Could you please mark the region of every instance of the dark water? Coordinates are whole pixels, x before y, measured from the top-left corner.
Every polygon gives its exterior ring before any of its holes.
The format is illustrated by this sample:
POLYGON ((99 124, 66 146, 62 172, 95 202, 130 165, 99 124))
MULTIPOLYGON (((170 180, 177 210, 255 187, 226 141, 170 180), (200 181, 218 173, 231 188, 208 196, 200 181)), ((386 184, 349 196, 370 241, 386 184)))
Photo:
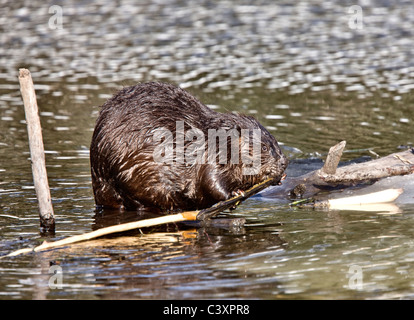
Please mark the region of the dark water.
MULTIPOLYGON (((328 2, 306 1, 293 4, 286 1, 141 1, 137 4, 133 1, 56 1, 57 9, 40 1, 2 1, 0 8, 0 254, 40 243, 37 203, 32 181, 24 114, 17 77, 19 67, 30 68, 36 87, 42 123, 49 180, 57 220, 56 239, 87 232, 103 224, 117 223, 126 218, 108 214, 103 217, 95 215, 89 168, 89 145, 99 106, 118 88, 144 81, 169 81, 180 85, 219 111, 234 110, 255 115, 280 142, 291 159, 323 159, 330 146, 342 140, 348 141, 344 161, 364 156, 384 155, 414 143, 414 7, 410 1, 365 1, 359 3, 363 12, 362 29, 358 29, 348 11, 353 2, 335 1, 328 2), (62 29, 56 15, 62 10, 62 29)), ((248 221, 241 229, 199 228, 177 225, 87 242, 64 249, 0 260, 0 298, 5 299, 117 299, 126 298, 189 299, 194 298, 327 299, 412 299, 414 291, 414 242, 413 238, 414 214, 412 196, 406 196, 392 215, 377 211, 317 211, 306 209, 291 209, 270 201, 250 199, 226 217, 243 217, 248 221), (53 268, 61 268, 62 288, 53 288, 53 268)), ((298 174, 304 167, 297 164, 288 169, 290 174, 298 174)))

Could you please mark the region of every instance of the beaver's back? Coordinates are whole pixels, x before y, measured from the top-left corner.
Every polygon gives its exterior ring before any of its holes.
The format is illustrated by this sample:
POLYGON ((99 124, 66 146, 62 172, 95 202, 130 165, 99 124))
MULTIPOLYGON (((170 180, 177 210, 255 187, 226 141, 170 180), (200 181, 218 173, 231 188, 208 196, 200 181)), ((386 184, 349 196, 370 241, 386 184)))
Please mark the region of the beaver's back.
MULTIPOLYGON (((129 87, 125 87, 118 92, 102 106, 101 110, 100 119, 110 118, 112 120, 117 119, 123 123, 128 122, 134 127, 140 126, 142 121, 137 121, 138 114, 143 120, 146 117, 168 127, 173 122, 183 120, 188 123, 204 121, 210 117, 213 117, 216 113, 206 106, 193 96, 183 89, 167 83, 150 82, 129 87)), ((117 121, 116 125, 121 124, 117 121)))

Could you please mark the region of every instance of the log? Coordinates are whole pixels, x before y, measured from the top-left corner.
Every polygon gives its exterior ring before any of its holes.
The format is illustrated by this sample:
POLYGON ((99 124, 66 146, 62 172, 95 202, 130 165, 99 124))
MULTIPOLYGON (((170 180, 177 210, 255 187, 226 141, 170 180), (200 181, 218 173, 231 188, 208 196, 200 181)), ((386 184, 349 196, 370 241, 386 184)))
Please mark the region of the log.
MULTIPOLYGON (((227 200, 219 202, 211 207, 201 210, 197 215, 197 220, 204 221, 212 218, 221 212, 227 209, 235 208, 237 206, 243 201, 265 189, 272 184, 273 180, 269 178, 264 181, 260 183, 255 185, 249 189, 241 192, 237 195, 227 200)), ((283 179, 286 177, 284 176, 281 178, 283 179)))
POLYGON ((302 199, 311 198, 328 191, 341 189, 361 185, 371 184, 383 178, 400 175, 406 175, 414 173, 414 148, 404 151, 398 153, 394 153, 378 159, 356 164, 352 164, 337 168, 345 142, 343 141, 336 146, 332 147, 327 157, 327 160, 323 168, 308 173, 297 177, 287 177, 281 186, 269 188, 260 194, 263 197, 288 200, 302 199))
POLYGON ((29 70, 25 69, 19 69, 19 76, 20 88, 24 104, 26 121, 27 125, 32 171, 39 208, 41 233, 54 233, 55 227, 55 221, 47 175, 41 125, 38 110, 37 100, 31 75, 29 70))

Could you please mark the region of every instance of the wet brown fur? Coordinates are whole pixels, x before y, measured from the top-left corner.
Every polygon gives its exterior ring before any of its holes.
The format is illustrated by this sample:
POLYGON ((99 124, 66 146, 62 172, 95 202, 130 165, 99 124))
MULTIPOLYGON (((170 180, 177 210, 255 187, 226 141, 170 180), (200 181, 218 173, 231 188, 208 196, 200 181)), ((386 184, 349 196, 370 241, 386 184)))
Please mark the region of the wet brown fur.
MULTIPOLYGON (((92 181, 96 205, 111 208, 124 208, 129 210, 145 207, 156 207, 166 211, 202 209, 229 198, 240 190, 245 190, 270 177, 275 178, 275 183, 279 182, 287 164, 287 160, 280 149, 276 140, 259 122, 252 117, 238 114, 215 112, 184 90, 169 84, 152 82, 124 88, 117 93, 102 106, 93 134, 90 153, 92 181), (156 162, 153 157, 154 149, 157 145, 153 140, 154 129, 165 128, 175 133, 177 121, 184 121, 185 129, 198 128, 204 133, 207 142, 208 129, 244 129, 261 129, 261 168, 258 175, 242 175, 243 164, 213 164, 205 163, 191 165, 184 163, 165 164, 156 162)), ((185 151, 187 146, 191 142, 186 142, 185 151)))

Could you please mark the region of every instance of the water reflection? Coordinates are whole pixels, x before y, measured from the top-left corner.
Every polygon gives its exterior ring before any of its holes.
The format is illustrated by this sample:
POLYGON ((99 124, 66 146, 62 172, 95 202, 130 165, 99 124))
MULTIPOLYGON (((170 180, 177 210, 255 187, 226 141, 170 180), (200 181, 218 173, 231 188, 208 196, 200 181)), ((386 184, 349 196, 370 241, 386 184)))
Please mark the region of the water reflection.
POLYGON ((261 208, 257 202, 249 204, 250 210, 242 211, 248 222, 243 231, 234 233, 218 228, 178 228, 150 233, 143 230, 144 235, 127 235, 94 240, 62 249, 14 259, 9 262, 9 267, 18 270, 11 279, 21 279, 18 286, 12 286, 14 280, 2 279, 6 292, 17 298, 30 298, 43 287, 44 298, 54 299, 62 295, 79 298, 103 298, 118 299, 129 298, 186 299, 207 298, 213 295, 218 298, 248 298, 253 296, 263 298, 379 298, 412 297, 410 287, 414 283, 410 271, 413 244, 410 228, 412 215, 383 216, 358 212, 324 212, 288 211, 271 208, 256 210, 261 208), (49 262, 60 265, 64 273, 64 285, 62 290, 51 290, 47 286, 49 262), (349 286, 350 268, 353 264, 361 267, 364 273, 363 290, 355 290, 349 286), (31 261, 35 263, 36 275, 28 278, 23 266, 31 261), (400 222, 407 227, 399 225, 397 234, 395 228, 400 222))
MULTIPOLYGON (((363 29, 350 29, 348 8, 355 3, 339 1, 274 2, 184 1, 112 1, 88 2, 75 0, 54 2, 63 9, 63 29, 50 28, 49 3, 11 1, 0 8, 0 249, 2 254, 39 243, 37 205, 32 182, 24 114, 17 78, 20 66, 31 70, 37 93, 46 151, 46 160, 53 202, 57 216, 57 239, 137 216, 100 216, 95 211, 89 171, 89 144, 99 107, 118 88, 142 81, 169 81, 180 85, 219 111, 238 111, 254 115, 277 137, 289 157, 300 163, 288 173, 298 175, 321 162, 329 147, 345 139, 349 153, 344 154, 343 161, 372 155, 368 148, 381 155, 397 151, 397 146, 414 144, 413 113, 414 68, 412 59, 414 8, 410 2, 365 1, 363 7, 363 29)), ((230 215, 248 219, 242 230, 169 226, 156 232, 109 238, 64 249, 0 261, 0 298, 198 298, 412 298, 412 275, 413 247, 411 232, 413 208, 399 203, 400 213, 388 217, 374 212, 326 212, 286 209, 281 204, 251 199, 230 215), (59 262, 64 272, 64 290, 50 290, 47 283, 50 260, 59 262), (364 274, 363 291, 349 288, 349 268, 352 264, 360 266, 364 274)))
MULTIPOLYGON (((48 261, 61 268, 64 276, 63 291, 78 298, 100 297, 105 298, 175 298, 193 299, 205 297, 215 293, 219 297, 235 297, 234 287, 239 288, 235 296, 249 298, 249 288, 257 287, 253 278, 247 281, 248 271, 243 271, 240 279, 240 271, 225 271, 212 265, 212 261, 242 259, 246 252, 250 252, 253 248, 259 251, 269 247, 274 248, 283 246, 283 241, 274 233, 253 232, 255 230, 240 230, 236 233, 218 228, 179 228, 175 225, 172 229, 166 226, 165 231, 147 233, 149 229, 143 229, 141 235, 120 236, 90 241, 54 251, 37 254, 34 258, 37 265, 35 275, 27 280, 21 280, 19 292, 10 294, 22 298, 30 298, 31 291, 24 295, 25 286, 34 286, 33 294, 39 297, 39 291, 43 293, 43 298, 56 298, 63 292, 48 289, 48 261)), ((3 283, 8 283, 7 279, 2 279, 3 283)))

